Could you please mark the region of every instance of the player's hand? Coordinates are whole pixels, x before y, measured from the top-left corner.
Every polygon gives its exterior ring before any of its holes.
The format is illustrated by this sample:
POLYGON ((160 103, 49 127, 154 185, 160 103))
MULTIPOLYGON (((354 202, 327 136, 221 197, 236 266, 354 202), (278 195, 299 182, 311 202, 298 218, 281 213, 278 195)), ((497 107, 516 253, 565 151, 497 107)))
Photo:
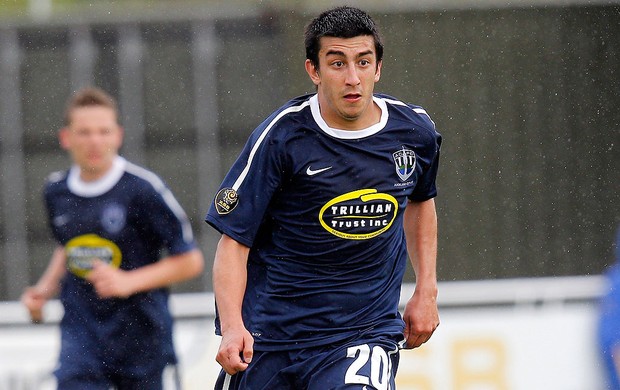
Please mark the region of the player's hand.
POLYGON ((86 278, 93 286, 97 294, 101 298, 126 298, 133 294, 129 272, 113 267, 106 263, 100 260, 95 260, 93 263, 92 269, 88 274, 86 278))
POLYGON ((403 317, 405 324, 404 336, 406 341, 405 348, 408 349, 416 348, 428 341, 436 329, 439 325, 439 318, 435 292, 421 292, 416 290, 411 298, 406 305, 403 317))
POLYGON ((244 327, 240 327, 223 332, 222 340, 216 358, 216 360, 228 374, 233 375, 238 372, 246 370, 252 359, 253 353, 253 348, 254 340, 250 333, 244 327))
POLYGON ((43 320, 42 310, 44 306, 48 299, 47 294, 39 288, 35 286, 32 286, 25 289, 20 299, 22 303, 28 309, 30 317, 33 323, 41 323, 43 320))

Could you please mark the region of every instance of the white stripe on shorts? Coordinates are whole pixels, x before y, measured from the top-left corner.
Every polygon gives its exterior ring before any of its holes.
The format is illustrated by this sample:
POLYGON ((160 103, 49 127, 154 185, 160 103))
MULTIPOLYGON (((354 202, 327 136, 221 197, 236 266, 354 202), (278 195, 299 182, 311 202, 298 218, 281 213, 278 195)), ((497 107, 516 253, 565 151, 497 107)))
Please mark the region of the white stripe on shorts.
POLYGON ((222 390, 229 390, 231 378, 231 375, 227 373, 226 372, 222 390))

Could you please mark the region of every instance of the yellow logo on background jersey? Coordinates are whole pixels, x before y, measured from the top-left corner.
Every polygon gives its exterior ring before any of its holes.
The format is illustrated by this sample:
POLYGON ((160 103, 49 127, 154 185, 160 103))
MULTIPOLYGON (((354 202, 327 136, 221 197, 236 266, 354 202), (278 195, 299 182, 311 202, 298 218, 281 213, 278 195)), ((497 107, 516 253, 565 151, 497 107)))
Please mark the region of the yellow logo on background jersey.
POLYGON ((389 229, 397 215, 398 207, 398 202, 393 196, 383 193, 378 193, 376 189, 362 189, 343 194, 331 200, 320 209, 319 218, 321 225, 330 233, 341 238, 355 240, 366 240, 377 236, 389 229))
POLYGON ((80 277, 85 278, 91 270, 94 260, 98 259, 111 265, 116 268, 120 267, 122 258, 122 254, 119 247, 113 242, 94 234, 88 234, 72 238, 65 246, 65 250, 67 261, 67 267, 70 272, 80 277))

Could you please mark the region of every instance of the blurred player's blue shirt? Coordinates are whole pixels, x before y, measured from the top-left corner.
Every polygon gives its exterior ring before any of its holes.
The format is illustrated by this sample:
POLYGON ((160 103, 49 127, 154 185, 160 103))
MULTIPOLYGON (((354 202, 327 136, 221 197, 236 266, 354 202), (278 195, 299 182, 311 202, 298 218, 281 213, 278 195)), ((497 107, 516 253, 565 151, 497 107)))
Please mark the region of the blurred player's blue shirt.
POLYGON ((380 123, 363 130, 348 131, 331 128, 321 118, 317 95, 306 95, 292 100, 276 111, 253 132, 239 157, 227 175, 205 220, 222 233, 251 248, 248 265, 248 280, 243 306, 244 323, 254 337, 256 350, 294 349, 336 343, 365 333, 402 337, 403 322, 398 311, 400 289, 407 259, 402 213, 409 201, 424 201, 436 196, 436 178, 441 138, 427 113, 420 107, 409 105, 384 95, 375 95, 374 102, 383 110, 380 123))
POLYGON ((95 258, 125 270, 135 269, 158 261, 163 250, 172 255, 185 252, 195 247, 190 224, 184 212, 169 190, 155 174, 117 157, 113 169, 100 180, 90 183, 79 181, 79 168, 73 167, 70 171, 52 174, 49 178, 44 193, 53 236, 66 251, 68 271, 62 282, 60 298, 64 308, 64 316, 61 323, 62 338, 59 375, 70 370, 80 371, 84 366, 102 364, 117 373, 127 375, 148 373, 176 361, 172 340, 172 319, 168 309, 168 289, 160 289, 134 295, 126 299, 99 299, 90 283, 85 280, 95 258), (80 356, 82 362, 66 361, 66 356, 80 356))

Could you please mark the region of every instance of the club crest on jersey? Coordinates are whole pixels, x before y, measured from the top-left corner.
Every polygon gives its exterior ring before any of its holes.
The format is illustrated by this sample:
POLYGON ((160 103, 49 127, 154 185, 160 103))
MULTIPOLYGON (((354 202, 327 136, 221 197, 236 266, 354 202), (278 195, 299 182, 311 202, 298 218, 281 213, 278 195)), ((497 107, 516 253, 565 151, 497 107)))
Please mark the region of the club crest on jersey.
POLYGON ((115 234, 122 230, 126 223, 126 211, 125 207, 115 203, 113 203, 104 208, 101 218, 101 222, 102 226, 107 232, 115 234))
POLYGON ((218 214, 222 215, 230 213, 238 204, 238 195, 236 191, 232 188, 222 188, 217 194, 214 201, 214 205, 218 214))
POLYGON ((405 181, 412 175, 415 170, 416 164, 416 155, 412 150, 403 148, 393 153, 393 158, 395 165, 396 171, 401 181, 405 181))

